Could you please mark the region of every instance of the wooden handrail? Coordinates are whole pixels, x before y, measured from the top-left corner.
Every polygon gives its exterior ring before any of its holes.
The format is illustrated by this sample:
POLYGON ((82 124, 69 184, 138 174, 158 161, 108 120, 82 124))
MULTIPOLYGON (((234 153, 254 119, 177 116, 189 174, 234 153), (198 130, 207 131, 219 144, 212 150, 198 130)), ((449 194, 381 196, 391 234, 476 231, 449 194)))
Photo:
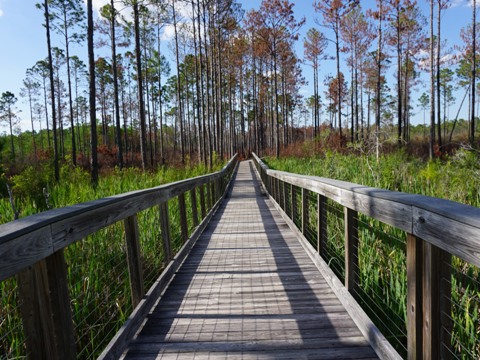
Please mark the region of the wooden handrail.
MULTIPOLYGON (((345 280, 344 287, 347 291, 344 296, 351 296, 347 302, 354 301, 358 270, 358 235, 357 214, 362 214, 406 232, 407 311, 407 350, 409 359, 450 357, 450 340, 443 335, 445 330, 451 331, 452 324, 448 319, 442 324, 442 312, 448 318, 451 311, 451 260, 452 254, 472 265, 480 267, 480 209, 478 208, 442 199, 379 189, 347 182, 312 176, 299 175, 270 169, 257 155, 252 154, 263 183, 272 200, 276 202, 280 211, 286 210, 286 183, 290 188, 297 187, 304 191, 317 193, 318 228, 316 252, 323 256, 323 248, 327 234, 322 224, 326 222, 325 200, 329 199, 344 207, 345 217, 345 280)), ((284 217, 291 217, 290 225, 296 227, 294 220, 295 209, 291 209, 288 215, 284 211, 284 217)), ((300 209, 302 218, 306 217, 307 206, 302 205, 300 209)), ((305 235, 305 227, 295 229, 301 238, 305 235)), ((383 347, 388 354, 394 353, 391 348, 383 347)), ((362 331, 368 335, 369 330, 365 327, 362 331)), ((357 304, 355 310, 361 309, 357 304)))

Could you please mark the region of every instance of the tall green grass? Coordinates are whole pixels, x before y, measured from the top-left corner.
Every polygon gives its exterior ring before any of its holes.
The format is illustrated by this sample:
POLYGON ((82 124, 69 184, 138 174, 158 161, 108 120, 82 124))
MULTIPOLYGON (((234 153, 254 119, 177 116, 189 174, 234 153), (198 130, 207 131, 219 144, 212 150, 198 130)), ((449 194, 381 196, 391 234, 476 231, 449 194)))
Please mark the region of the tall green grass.
MULTIPOLYGON (((455 155, 443 160, 425 161, 410 157, 401 151, 381 157, 378 162, 373 156, 360 156, 326 152, 316 157, 275 159, 267 157, 267 163, 271 168, 289 172, 342 180, 373 187, 443 198, 478 207, 480 206, 480 165, 477 153, 459 150, 455 155)), ((359 215, 359 232, 358 265, 359 286, 354 295, 368 314, 401 355, 406 356, 406 233, 363 215, 359 215)), ((446 279, 452 286, 452 309, 450 314, 443 314, 452 324, 451 340, 453 355, 458 358, 478 358, 480 354, 480 270, 453 256, 451 265, 452 271, 451 279, 446 279)), ((341 209, 330 201, 327 206, 328 214, 327 219, 328 237, 324 257, 341 280, 344 276, 343 214, 341 209)), ((314 243, 317 218, 310 216, 310 234, 314 243)), ((309 212, 315 213, 314 205, 309 212)))

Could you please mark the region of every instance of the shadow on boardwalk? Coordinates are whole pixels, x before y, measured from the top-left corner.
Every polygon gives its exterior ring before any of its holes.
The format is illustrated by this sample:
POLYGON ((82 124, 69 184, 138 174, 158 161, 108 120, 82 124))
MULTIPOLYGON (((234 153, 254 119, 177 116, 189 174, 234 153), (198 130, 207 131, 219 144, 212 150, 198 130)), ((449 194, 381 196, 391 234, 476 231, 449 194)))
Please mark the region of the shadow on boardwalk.
POLYGON ((242 162, 240 166, 234 185, 227 199, 217 212, 161 299, 151 313, 137 338, 130 345, 126 359, 188 359, 192 358, 287 359, 315 359, 376 358, 375 354, 352 321, 286 224, 262 192, 251 162, 242 162))

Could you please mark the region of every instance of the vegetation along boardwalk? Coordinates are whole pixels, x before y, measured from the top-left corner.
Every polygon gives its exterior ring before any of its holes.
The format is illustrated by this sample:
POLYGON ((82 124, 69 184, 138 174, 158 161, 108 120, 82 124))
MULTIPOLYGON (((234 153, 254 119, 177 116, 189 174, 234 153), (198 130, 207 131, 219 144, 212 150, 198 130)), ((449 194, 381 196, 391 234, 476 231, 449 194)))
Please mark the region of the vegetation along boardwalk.
POLYGON ((125 359, 150 359, 217 358, 314 359, 377 358, 375 353, 304 249, 293 232, 289 228, 271 202, 262 192, 256 177, 253 162, 241 162, 231 193, 216 213, 160 300, 150 313, 142 329, 129 346, 125 355, 125 359))

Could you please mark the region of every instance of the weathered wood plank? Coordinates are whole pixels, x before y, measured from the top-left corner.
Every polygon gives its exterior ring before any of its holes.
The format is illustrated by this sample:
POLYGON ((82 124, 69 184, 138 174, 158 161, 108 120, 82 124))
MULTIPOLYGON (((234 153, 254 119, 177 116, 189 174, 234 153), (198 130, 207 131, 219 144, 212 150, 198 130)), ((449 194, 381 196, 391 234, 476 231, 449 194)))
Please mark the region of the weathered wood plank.
POLYGON ((411 360, 422 359, 422 338, 423 334, 422 311, 422 290, 423 246, 422 241, 411 234, 407 234, 406 252, 407 260, 407 338, 408 358, 411 360))
POLYGON ((129 273, 131 294, 133 307, 137 306, 144 295, 143 277, 141 260, 140 245, 139 233, 137 216, 134 215, 124 220, 127 255, 127 260, 129 273))

